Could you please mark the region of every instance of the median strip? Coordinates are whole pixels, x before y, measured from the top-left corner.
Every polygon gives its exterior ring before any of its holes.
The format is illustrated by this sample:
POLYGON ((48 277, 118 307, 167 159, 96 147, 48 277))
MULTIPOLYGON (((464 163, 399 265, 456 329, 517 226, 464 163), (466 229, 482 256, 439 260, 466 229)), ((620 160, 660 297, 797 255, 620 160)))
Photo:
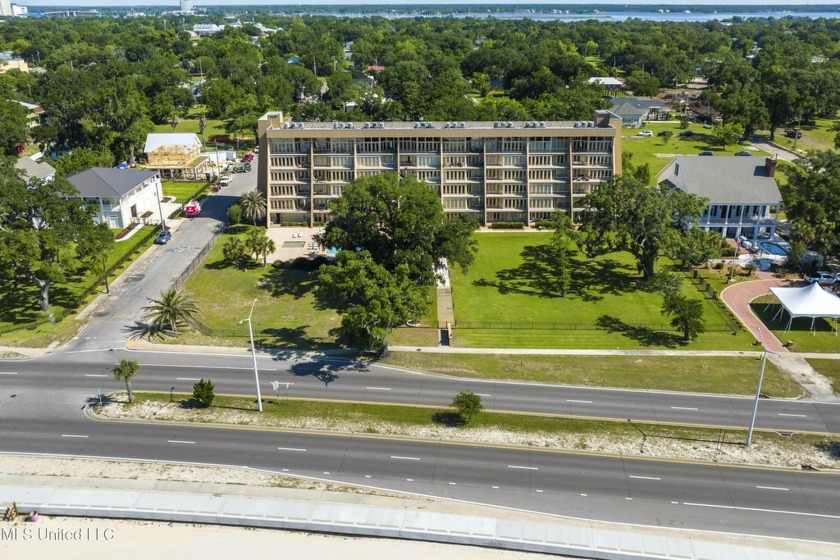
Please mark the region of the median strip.
POLYGON ((272 428, 354 434, 357 438, 394 436, 426 440, 478 443, 489 445, 530 447, 536 450, 563 450, 622 455, 642 454, 646 457, 671 458, 702 462, 759 464, 800 468, 802 464, 822 468, 840 469, 840 461, 832 454, 834 435, 783 435, 763 430, 756 431, 751 447, 743 446, 746 430, 706 428, 648 424, 629 421, 618 422, 483 411, 467 419, 448 407, 441 408, 289 399, 269 397, 263 398, 263 413, 257 412, 253 397, 217 396, 210 408, 196 408, 189 395, 176 395, 171 403, 169 392, 159 393, 136 392, 134 404, 128 405, 123 392, 110 395, 103 407, 94 402, 89 411, 96 417, 120 419, 129 418, 163 422, 167 421, 229 425, 233 428, 272 428))

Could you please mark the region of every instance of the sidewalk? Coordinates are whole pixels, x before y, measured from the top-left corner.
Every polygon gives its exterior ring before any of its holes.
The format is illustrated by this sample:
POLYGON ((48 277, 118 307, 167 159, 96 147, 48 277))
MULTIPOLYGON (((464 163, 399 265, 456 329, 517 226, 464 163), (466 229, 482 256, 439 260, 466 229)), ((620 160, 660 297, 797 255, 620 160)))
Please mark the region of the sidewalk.
MULTIPOLYGON (((835 557, 836 545, 810 542, 697 531, 615 524, 563 518, 465 503, 408 496, 404 497, 342 492, 167 481, 94 479, 17 475, 0 475, 4 508, 15 500, 21 512, 37 510, 39 514, 120 519, 136 519, 268 528, 456 544, 603 559, 661 558, 666 559, 759 559, 780 557, 813 560, 835 557)), ((242 546, 247 546, 248 532, 242 535, 242 546)))

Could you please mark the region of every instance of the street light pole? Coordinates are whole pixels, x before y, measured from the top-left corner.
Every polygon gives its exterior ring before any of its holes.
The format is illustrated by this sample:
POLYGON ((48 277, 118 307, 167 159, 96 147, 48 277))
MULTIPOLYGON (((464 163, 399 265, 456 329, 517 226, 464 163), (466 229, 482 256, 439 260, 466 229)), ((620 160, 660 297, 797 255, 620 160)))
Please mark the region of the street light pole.
POLYGON ((166 231, 167 229, 164 216, 162 212, 162 206, 161 204, 160 193, 155 185, 155 195, 158 203, 159 209, 159 213, 161 221, 161 225, 162 231, 166 231))
POLYGON ((106 264, 105 254, 103 252, 102 254, 103 277, 104 281, 106 290, 106 294, 110 294, 109 286, 108 281, 107 275, 106 264))
POLYGON ((764 344, 763 335, 759 327, 759 331, 761 335, 761 342, 764 349, 760 374, 756 391, 753 408, 751 419, 747 435, 746 446, 751 444, 757 413, 758 406, 761 392, 761 388, 765 371, 768 352, 766 347, 764 344))
POLYGON ((253 360, 253 365, 256 384, 256 392, 259 412, 263 411, 261 399, 260 387, 257 364, 254 342, 252 324, 251 318, 257 299, 254 299, 249 315, 246 319, 240 320, 239 325, 247 321, 249 328, 250 341, 253 360))

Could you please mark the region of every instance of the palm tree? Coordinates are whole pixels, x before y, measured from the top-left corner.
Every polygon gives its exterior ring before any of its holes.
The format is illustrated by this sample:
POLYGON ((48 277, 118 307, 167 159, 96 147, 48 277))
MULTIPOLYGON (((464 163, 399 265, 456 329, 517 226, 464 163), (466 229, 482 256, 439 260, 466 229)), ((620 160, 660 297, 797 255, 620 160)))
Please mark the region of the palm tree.
POLYGON ((250 260, 250 254, 255 252, 249 244, 248 242, 243 242, 241 238, 237 237, 233 237, 224 244, 222 250, 224 258, 239 268, 243 268, 246 261, 250 260))
POLYGON ((245 243, 248 249, 256 258, 263 257, 264 267, 267 265, 267 254, 273 253, 276 249, 276 245, 274 241, 267 236, 261 228, 253 228, 249 230, 245 243))
POLYGON ((139 370, 140 366, 139 362, 134 360, 121 359, 118 365, 112 368, 114 379, 118 381, 123 380, 126 385, 129 403, 133 403, 133 394, 131 386, 131 379, 136 375, 139 370))
POLYGON ((266 214, 266 201, 261 192, 254 190, 243 194, 240 204, 241 204, 243 211, 243 216, 251 221, 255 226, 257 219, 263 218, 266 214))
POLYGON ((144 320, 147 324, 146 332, 150 337, 167 333, 177 335, 179 328, 195 324, 193 315, 198 312, 197 306, 185 293, 173 288, 162 292, 159 299, 148 298, 152 305, 143 307, 144 314, 144 320))

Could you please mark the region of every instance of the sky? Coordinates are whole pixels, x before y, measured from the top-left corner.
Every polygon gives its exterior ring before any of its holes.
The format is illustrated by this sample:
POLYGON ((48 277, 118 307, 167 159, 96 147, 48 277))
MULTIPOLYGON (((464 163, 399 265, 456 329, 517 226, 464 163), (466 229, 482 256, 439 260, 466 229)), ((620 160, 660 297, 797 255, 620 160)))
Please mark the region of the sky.
MULTIPOLYGON (((691 1, 669 0, 662 1, 650 0, 577 0, 565 1, 523 0, 527 3, 562 4, 584 4, 635 5, 642 4, 699 5, 719 6, 734 5, 758 5, 783 8, 789 5, 808 5, 815 6, 840 5, 840 0, 701 0, 691 1)), ((291 2, 279 0, 194 0, 194 6, 243 5, 282 5, 286 6, 323 4, 348 5, 367 4, 401 6, 416 4, 475 4, 486 3, 517 4, 517 0, 461 0, 454 2, 450 0, 414 0, 410 1, 400 0, 300 0, 291 2)), ((177 6, 179 2, 171 0, 19 0, 12 0, 13 3, 34 8, 44 6, 141 6, 145 5, 166 6, 177 6)))

